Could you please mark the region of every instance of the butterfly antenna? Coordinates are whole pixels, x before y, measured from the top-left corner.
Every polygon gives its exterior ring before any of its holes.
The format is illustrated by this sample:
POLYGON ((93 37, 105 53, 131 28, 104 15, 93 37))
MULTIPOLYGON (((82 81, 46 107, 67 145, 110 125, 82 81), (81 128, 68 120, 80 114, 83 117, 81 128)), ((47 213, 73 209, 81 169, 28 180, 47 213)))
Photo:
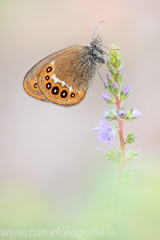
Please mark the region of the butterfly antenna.
POLYGON ((95 28, 92 36, 92 41, 94 37, 97 29, 100 24, 106 21, 102 21, 98 23, 95 28))

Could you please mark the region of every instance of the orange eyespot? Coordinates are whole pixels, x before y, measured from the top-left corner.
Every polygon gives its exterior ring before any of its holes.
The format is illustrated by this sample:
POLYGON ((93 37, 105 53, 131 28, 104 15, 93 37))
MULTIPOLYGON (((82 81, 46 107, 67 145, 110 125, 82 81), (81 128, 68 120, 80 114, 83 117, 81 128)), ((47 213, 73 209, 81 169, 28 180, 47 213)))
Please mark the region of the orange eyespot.
POLYGON ((23 85, 26 92, 31 96, 40 100, 44 100, 44 98, 38 87, 37 81, 33 79, 32 79, 28 81, 26 79, 23 84, 23 85))
POLYGON ((79 96, 78 92, 77 92, 73 91, 75 92, 70 92, 70 94, 69 98, 73 100, 74 99, 75 99, 79 96))
POLYGON ((47 81, 51 78, 47 75, 46 74, 45 78, 47 81))
POLYGON ((61 88, 61 84, 59 83, 55 83, 57 84, 52 84, 51 92, 51 96, 56 97, 54 98, 59 98, 59 96, 61 88))
POLYGON ((44 75, 44 82, 48 82, 48 80, 50 80, 52 75, 53 75, 55 67, 52 65, 48 65, 42 72, 44 75))
POLYGON ((60 93, 60 98, 63 102, 63 100, 67 100, 69 97, 69 93, 70 95, 69 89, 66 87, 62 87, 60 93))
POLYGON ((48 66, 46 70, 47 74, 48 73, 52 71, 52 67, 50 66, 48 66))
POLYGON ((47 90, 50 90, 52 87, 52 83, 50 82, 49 81, 46 85, 47 90))
POLYGON ((52 91, 52 95, 58 95, 60 90, 60 87, 58 86, 53 86, 52 91))

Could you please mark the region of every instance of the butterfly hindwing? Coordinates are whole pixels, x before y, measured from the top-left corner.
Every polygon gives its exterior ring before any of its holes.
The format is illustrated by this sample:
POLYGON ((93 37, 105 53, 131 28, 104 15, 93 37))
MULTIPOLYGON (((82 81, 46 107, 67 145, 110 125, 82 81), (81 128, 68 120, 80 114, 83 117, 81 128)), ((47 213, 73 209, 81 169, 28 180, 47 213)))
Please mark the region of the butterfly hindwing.
POLYGON ((65 106, 70 106, 74 105, 78 103, 84 98, 87 88, 87 87, 83 86, 82 81, 82 79, 79 79, 78 73, 81 72, 78 68, 79 68, 79 64, 73 64, 78 62, 79 55, 83 53, 81 53, 83 47, 80 45, 69 48, 63 51, 63 54, 56 54, 52 60, 47 64, 41 72, 38 79, 38 85, 40 90, 47 100, 48 100, 54 103, 65 106))

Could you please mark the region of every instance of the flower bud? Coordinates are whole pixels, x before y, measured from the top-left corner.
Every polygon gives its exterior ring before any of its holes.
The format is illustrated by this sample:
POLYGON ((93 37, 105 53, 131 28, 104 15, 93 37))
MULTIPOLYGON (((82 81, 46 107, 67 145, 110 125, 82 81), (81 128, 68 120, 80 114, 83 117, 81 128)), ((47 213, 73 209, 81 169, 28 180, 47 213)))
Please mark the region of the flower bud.
POLYGON ((133 110, 132 115, 131 117, 138 118, 142 117, 141 116, 141 112, 138 110, 133 110))
POLYGON ((130 84, 129 86, 125 87, 123 90, 123 91, 126 96, 129 92, 131 88, 130 84))
POLYGON ((113 43, 110 48, 112 49, 116 49, 116 47, 113 43))
POLYGON ((110 73, 107 73, 107 78, 108 80, 112 80, 112 77, 110 73))
POLYGON ((109 52, 113 57, 115 50, 114 49, 110 49, 109 52))
POLYGON ((120 52, 120 51, 116 51, 116 59, 119 60, 120 60, 122 56, 120 52))
POLYGON ((117 89, 118 87, 118 86, 117 82, 114 82, 113 87, 113 88, 117 89))
POLYGON ((102 94, 102 98, 109 104, 114 104, 115 102, 115 98, 109 94, 102 94))
POLYGON ((119 60, 117 60, 115 65, 117 69, 119 67, 120 67, 122 62, 119 60))
POLYGON ((105 85, 107 88, 109 84, 108 80, 105 80, 105 85))
POLYGON ((128 86, 121 91, 120 95, 120 99, 123 100, 124 100, 130 96, 129 93, 131 86, 130 85, 128 86))
POLYGON ((122 75, 123 71, 123 68, 121 68, 118 72, 119 75, 122 75))
POLYGON ((111 98, 110 94, 102 94, 102 98, 107 101, 110 101, 111 99, 111 98))
POLYGON ((115 81, 112 87, 112 92, 116 95, 117 95, 119 91, 119 87, 116 81, 115 81))
POLYGON ((118 110, 118 116, 121 117, 125 115, 125 111, 122 109, 120 110, 118 110))
POLYGON ((110 116, 109 112, 107 111, 106 110, 103 114, 103 117, 106 118, 110 116))
POLYGON ((114 55, 116 56, 114 56, 116 59, 116 61, 119 57, 119 52, 117 51, 116 50, 114 55))
POLYGON ((114 65, 116 61, 114 57, 113 56, 110 60, 110 62, 113 66, 114 65))

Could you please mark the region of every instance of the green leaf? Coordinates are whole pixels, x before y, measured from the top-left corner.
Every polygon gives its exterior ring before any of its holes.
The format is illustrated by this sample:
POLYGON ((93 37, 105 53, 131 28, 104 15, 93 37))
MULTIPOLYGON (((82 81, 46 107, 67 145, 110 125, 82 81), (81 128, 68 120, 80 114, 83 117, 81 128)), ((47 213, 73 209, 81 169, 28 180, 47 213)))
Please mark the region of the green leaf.
POLYGON ((130 94, 125 94, 123 100, 128 99, 126 98, 130 97, 130 94))
POLYGON ((107 88, 108 88, 109 93, 113 94, 112 86, 109 84, 107 88))
POLYGON ((111 109, 113 110, 108 110, 109 113, 111 118, 114 119, 118 118, 117 117, 117 113, 115 109, 111 109))
POLYGON ((116 88, 113 87, 112 89, 114 94, 117 95, 118 95, 119 90, 120 89, 116 88))
POLYGON ((132 133, 128 134, 128 136, 126 138, 126 143, 130 143, 129 144, 135 141, 136 137, 137 136, 133 133, 132 133))
POLYGON ((130 150, 127 151, 126 157, 128 161, 130 161, 136 159, 138 155, 138 152, 134 152, 134 151, 130 149, 130 150))
POLYGON ((122 75, 117 74, 117 81, 119 86, 121 86, 124 80, 124 73, 120 74, 122 75))
POLYGON ((116 161, 117 157, 117 155, 114 150, 111 149, 111 150, 106 153, 105 156, 107 156, 108 160, 115 161, 116 161))
POLYGON ((127 119, 125 120, 132 121, 133 121, 133 119, 129 117, 132 115, 133 111, 133 109, 129 109, 131 110, 128 110, 125 118, 127 119))
POLYGON ((122 90, 120 94, 120 99, 124 101, 126 99, 131 95, 129 94, 124 94, 124 92, 122 90))
POLYGON ((131 109, 127 111, 127 115, 130 116, 132 115, 133 111, 133 109, 131 109))
POLYGON ((113 120, 117 119, 117 113, 115 109, 111 109, 113 110, 108 110, 109 115, 105 117, 106 119, 110 121, 113 120))
POLYGON ((105 156, 107 156, 108 160, 114 161, 115 162, 119 165, 121 165, 123 161, 123 155, 121 151, 116 153, 112 148, 111 150, 106 153, 105 156))
POLYGON ((109 78, 107 79, 109 84, 112 85, 113 84, 115 80, 114 79, 114 75, 113 77, 111 71, 110 74, 112 78, 111 79, 109 78))
POLYGON ((124 93, 125 92, 121 91, 120 96, 120 100, 124 100, 124 93))

